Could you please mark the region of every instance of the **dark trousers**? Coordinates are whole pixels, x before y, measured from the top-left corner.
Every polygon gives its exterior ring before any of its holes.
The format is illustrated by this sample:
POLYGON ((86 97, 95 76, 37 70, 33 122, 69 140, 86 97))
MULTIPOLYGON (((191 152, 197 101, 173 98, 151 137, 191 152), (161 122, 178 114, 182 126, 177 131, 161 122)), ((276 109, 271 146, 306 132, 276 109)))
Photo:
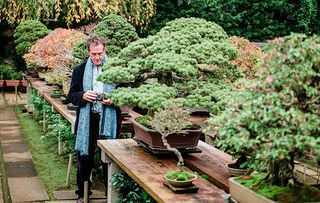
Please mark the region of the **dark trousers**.
MULTIPOLYGON (((100 115, 97 113, 90 113, 90 118, 89 147, 89 151, 88 155, 82 156, 80 156, 80 152, 78 150, 77 155, 77 183, 78 189, 76 192, 79 198, 84 196, 84 182, 88 180, 88 192, 89 196, 92 194, 91 189, 92 184, 90 180, 90 176, 94 165, 94 160, 95 150, 97 146, 97 141, 99 138, 99 129, 100 115)), ((104 181, 105 187, 105 193, 107 197, 107 189, 108 183, 107 179, 108 171, 107 164, 103 163, 102 162, 103 174, 104 181)))

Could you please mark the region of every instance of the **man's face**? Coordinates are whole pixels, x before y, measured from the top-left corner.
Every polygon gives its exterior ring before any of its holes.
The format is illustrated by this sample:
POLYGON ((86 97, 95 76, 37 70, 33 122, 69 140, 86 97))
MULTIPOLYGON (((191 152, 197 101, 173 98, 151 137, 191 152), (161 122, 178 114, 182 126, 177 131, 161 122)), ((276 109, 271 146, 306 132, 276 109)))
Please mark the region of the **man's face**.
POLYGON ((90 45, 89 48, 89 54, 92 60, 93 64, 97 65, 95 66, 99 66, 103 63, 102 62, 105 52, 105 47, 101 44, 97 45, 90 45))

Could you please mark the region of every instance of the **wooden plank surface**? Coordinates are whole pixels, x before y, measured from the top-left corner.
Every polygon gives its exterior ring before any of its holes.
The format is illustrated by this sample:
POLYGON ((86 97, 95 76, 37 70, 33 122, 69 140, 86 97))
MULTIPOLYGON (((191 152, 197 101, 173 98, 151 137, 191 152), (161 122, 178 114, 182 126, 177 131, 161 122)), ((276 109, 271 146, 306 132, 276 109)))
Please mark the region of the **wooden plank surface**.
POLYGON ((214 203, 225 203, 221 196, 225 192, 201 178, 199 178, 193 183, 200 188, 197 193, 189 194, 175 194, 163 184, 163 176, 168 170, 177 169, 176 165, 177 161, 173 159, 161 159, 146 152, 132 139, 119 139, 115 140, 98 140, 98 146, 121 168, 142 187, 158 202, 179 203, 181 202, 186 203, 203 203, 207 202, 214 203))
MULTIPOLYGON (((190 121, 200 126, 204 129, 209 126, 208 125, 206 122, 208 118, 209 120, 209 116, 204 116, 194 115, 190 115, 189 118, 190 121)), ((210 131, 205 133, 207 135, 213 138, 215 137, 216 133, 216 131, 212 128, 211 127, 210 131)))
POLYGON ((202 150, 202 153, 196 153, 184 155, 185 166, 186 165, 193 170, 201 174, 205 174, 209 176, 209 181, 228 192, 229 191, 228 180, 230 176, 226 164, 232 162, 232 156, 229 155, 204 142, 200 141, 199 142, 197 147, 202 150))
MULTIPOLYGON (((38 80, 40 79, 30 77, 28 76, 24 76, 29 83, 30 83, 31 87, 35 89, 53 106, 55 110, 61 114, 64 117, 74 126, 76 118, 76 112, 67 109, 67 105, 63 104, 60 98, 51 98, 50 93, 57 89, 53 86, 49 86, 45 81, 38 80)), ((131 125, 131 121, 127 118, 122 121, 122 125, 131 125)), ((139 114, 129 109, 129 113, 131 117, 137 117, 139 114)))

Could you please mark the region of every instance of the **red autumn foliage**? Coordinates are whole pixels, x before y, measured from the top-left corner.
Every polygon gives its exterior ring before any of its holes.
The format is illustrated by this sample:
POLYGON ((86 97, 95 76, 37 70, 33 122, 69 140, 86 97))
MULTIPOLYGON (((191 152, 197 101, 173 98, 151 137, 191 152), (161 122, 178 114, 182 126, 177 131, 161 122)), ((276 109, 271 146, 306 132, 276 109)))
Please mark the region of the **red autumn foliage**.
POLYGON ((231 64, 235 64, 239 66, 239 67, 245 75, 246 78, 255 78, 256 69, 255 66, 257 63, 259 58, 263 58, 264 54, 258 46, 253 43, 252 43, 247 39, 240 37, 235 36, 231 36, 229 39, 232 44, 238 49, 238 57, 237 59, 230 62, 231 64))
POLYGON ((81 32, 76 30, 68 29, 57 28, 45 37, 37 41, 35 45, 32 46, 28 53, 23 56, 26 61, 28 68, 37 68, 54 69, 58 69, 62 71, 70 69, 74 59, 72 55, 72 51, 76 44, 84 39, 85 35, 81 32))

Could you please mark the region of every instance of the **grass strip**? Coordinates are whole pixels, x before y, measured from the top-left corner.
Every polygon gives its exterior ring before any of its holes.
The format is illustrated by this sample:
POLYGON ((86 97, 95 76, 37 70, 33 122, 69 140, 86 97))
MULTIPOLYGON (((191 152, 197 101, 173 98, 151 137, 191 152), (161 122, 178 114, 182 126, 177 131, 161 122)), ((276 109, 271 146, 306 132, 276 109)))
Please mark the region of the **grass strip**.
POLYGON ((10 193, 9 184, 8 186, 8 181, 5 168, 2 149, 0 146, 0 161, 1 177, 1 182, 2 186, 3 198, 4 203, 8 203, 12 202, 10 193))
POLYGON ((26 113, 22 113, 21 107, 15 107, 15 112, 20 124, 22 132, 28 145, 28 147, 32 155, 35 166, 37 173, 45 188, 49 196, 50 200, 54 199, 53 192, 54 191, 65 189, 70 189, 74 190, 76 183, 76 168, 73 162, 73 165, 70 180, 70 186, 66 188, 66 179, 68 163, 68 155, 60 156, 57 153, 57 138, 52 136, 46 136, 42 129, 42 125, 35 121, 30 115, 26 113))

